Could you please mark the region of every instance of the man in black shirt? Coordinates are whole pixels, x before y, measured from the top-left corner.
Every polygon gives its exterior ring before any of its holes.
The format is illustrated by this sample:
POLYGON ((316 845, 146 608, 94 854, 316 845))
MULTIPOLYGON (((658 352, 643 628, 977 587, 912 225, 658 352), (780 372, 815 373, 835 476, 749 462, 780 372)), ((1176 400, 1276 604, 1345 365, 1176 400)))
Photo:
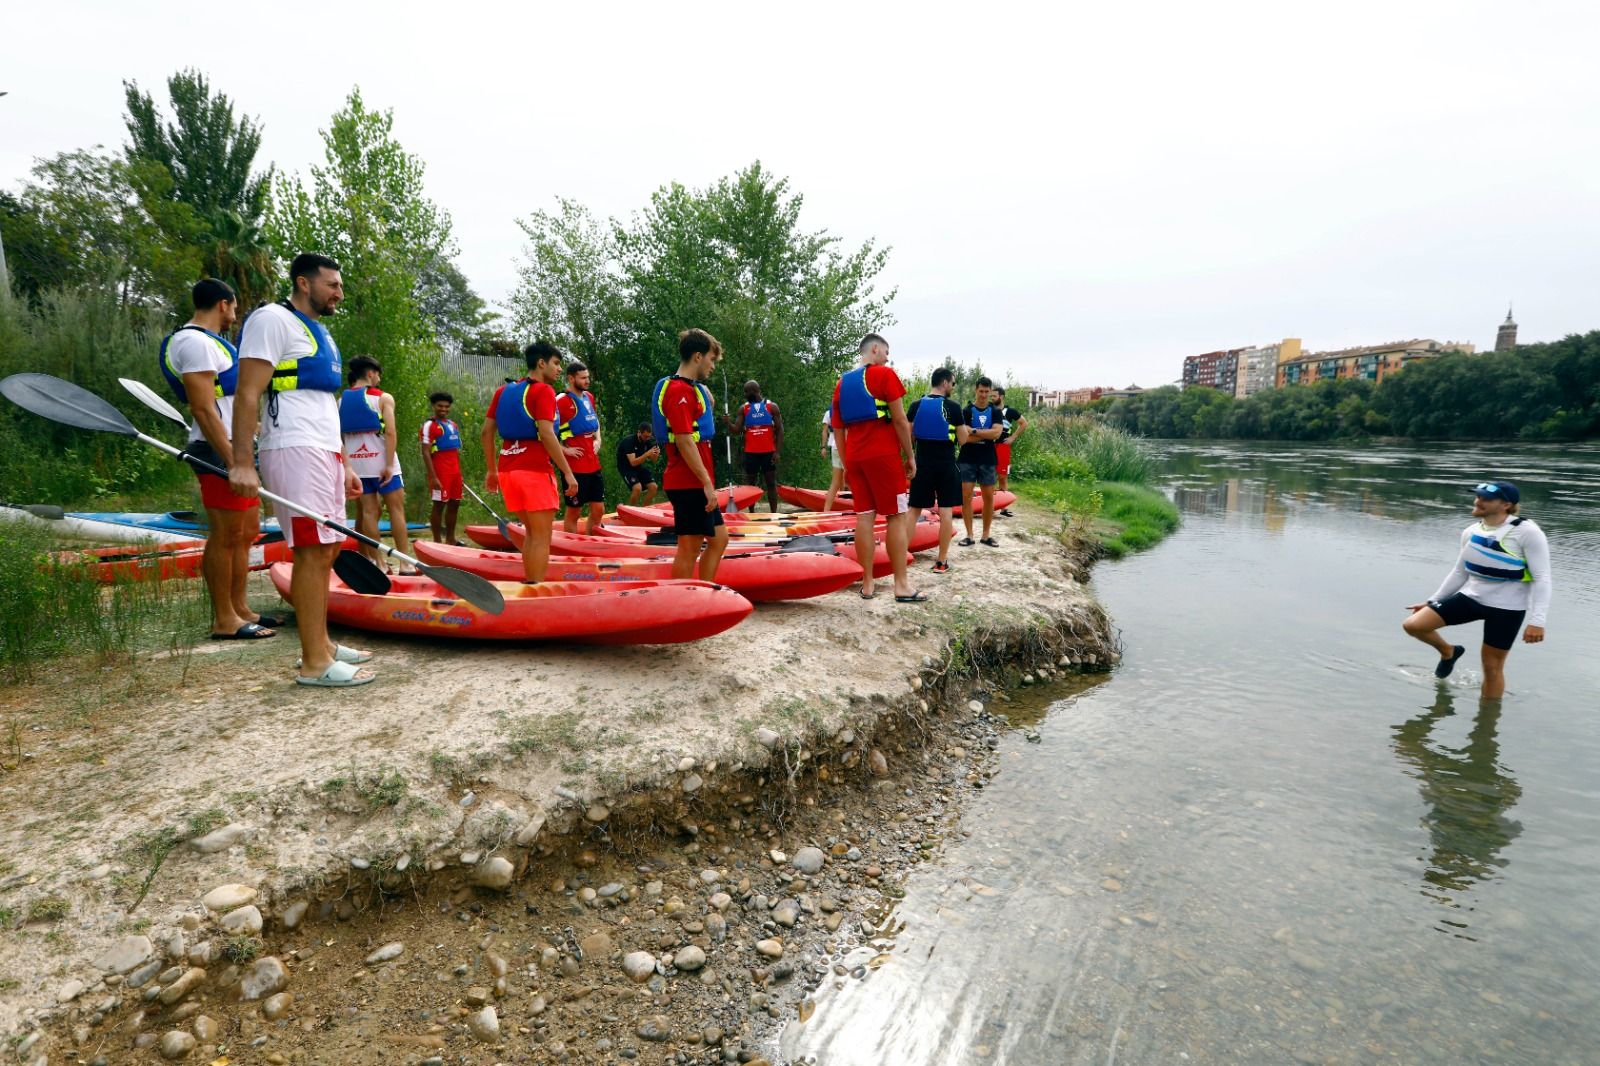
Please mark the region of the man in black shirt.
POLYGON ((660 456, 660 448, 654 443, 651 425, 647 422, 639 425, 634 437, 625 437, 619 444, 616 454, 616 465, 624 480, 630 487, 629 505, 639 504, 641 488, 646 491, 642 503, 646 507, 653 503, 658 484, 656 476, 647 464, 660 456))
POLYGON ((1003 432, 999 410, 992 403, 990 392, 993 383, 986 377, 980 377, 975 384, 974 401, 962 408, 962 423, 968 428, 968 439, 959 452, 957 463, 962 481, 964 536, 960 546, 973 546, 973 486, 980 488, 983 502, 982 544, 995 548, 999 544, 991 535, 997 460, 995 443, 1003 432))
MULTIPOLYGON (((996 443, 997 459, 997 491, 1008 490, 1008 476, 1011 463, 1011 445, 1027 428, 1026 418, 1021 411, 1006 404, 1006 389, 997 386, 993 391, 995 405, 999 408, 1003 433, 996 443)), ((1008 507, 997 512, 1003 517, 1014 517, 1008 507)))
POLYGON ((946 367, 933 372, 929 394, 911 403, 907 411, 915 444, 916 474, 910 482, 909 505, 913 512, 937 506, 940 524, 939 555, 932 569, 936 574, 949 571, 948 552, 953 534, 953 510, 962 492, 961 478, 956 465, 956 446, 967 444, 969 431, 963 421, 961 408, 949 398, 954 386, 954 372, 946 367))

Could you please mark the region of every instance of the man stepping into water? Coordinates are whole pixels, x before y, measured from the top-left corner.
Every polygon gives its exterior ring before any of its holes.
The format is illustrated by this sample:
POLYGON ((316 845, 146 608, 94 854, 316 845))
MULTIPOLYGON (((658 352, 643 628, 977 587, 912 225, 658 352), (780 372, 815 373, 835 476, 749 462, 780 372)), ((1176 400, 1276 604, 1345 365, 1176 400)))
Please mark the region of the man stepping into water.
POLYGON ((910 585, 906 567, 906 548, 915 516, 909 506, 909 480, 918 473, 912 439, 902 400, 907 389, 888 363, 889 344, 875 332, 864 337, 859 346, 859 365, 844 375, 836 386, 832 411, 835 429, 842 430, 846 474, 857 515, 855 535, 857 558, 864 572, 860 595, 864 600, 875 597, 873 567, 875 521, 880 516, 884 519, 886 548, 893 567, 893 585, 896 603, 924 602, 928 596, 910 585))
MULTIPOLYGON (((342 523, 347 499, 361 495, 359 478, 344 464, 338 400, 344 384, 340 351, 322 321, 335 311, 345 296, 339 263, 319 254, 301 253, 290 263, 291 296, 286 302, 261 306, 247 317, 240 331, 238 386, 234 403, 230 484, 236 495, 254 496, 262 486, 324 518, 342 523), (260 473, 252 452, 252 439, 259 431, 260 473)), ((290 598, 295 609, 302 654, 296 683, 324 687, 348 687, 373 681, 373 672, 357 668, 372 655, 334 643, 328 635, 326 614, 330 574, 345 535, 279 506, 274 508, 293 556, 290 598)))
POLYGON ((1483 672, 1482 696, 1497 700, 1504 692, 1504 663, 1526 618, 1525 643, 1541 643, 1552 589, 1548 543, 1544 533, 1535 523, 1519 516, 1520 490, 1507 481, 1489 481, 1475 486, 1472 513, 1476 521, 1462 532, 1459 558, 1442 585, 1426 603, 1408 606, 1413 613, 1402 624, 1407 633, 1438 650, 1440 657, 1434 676, 1446 679, 1467 649, 1451 644, 1439 631, 1442 627, 1482 620, 1484 624, 1481 657, 1483 672))
MULTIPOLYGON (((993 389, 994 401, 1000 412, 1002 433, 996 442, 997 472, 997 491, 1004 491, 1008 489, 1009 471, 1011 463, 1012 443, 1021 436, 1027 427, 1026 417, 1019 410, 1006 404, 1006 389, 997 386, 993 389)), ((1015 517, 1008 507, 997 512, 1001 517, 1015 517)))
POLYGON ((576 496, 578 485, 556 432, 557 406, 554 385, 562 380, 563 355, 552 343, 540 341, 526 347, 527 377, 499 386, 486 412, 481 438, 487 470, 486 489, 501 492, 507 508, 515 514, 525 530, 522 551, 525 584, 542 582, 547 568, 554 516, 560 499, 551 465, 561 472, 567 497, 576 496))
POLYGON ((667 445, 667 462, 663 483, 673 514, 677 545, 671 575, 682 580, 696 576, 696 559, 704 545, 704 556, 699 558, 699 578, 712 582, 728 542, 728 531, 717 503, 711 442, 715 434, 714 400, 704 381, 709 378, 722 354, 722 345, 706 331, 695 328, 679 334, 680 366, 675 374, 659 380, 652 389, 650 407, 654 436, 667 445))
MULTIPOLYGON (((207 278, 194 285, 192 292, 195 313, 189 322, 162 340, 160 348, 160 369, 177 400, 188 405, 192 414, 187 453, 225 469, 231 460, 232 411, 238 376, 238 356, 234 345, 225 338, 238 317, 235 291, 223 281, 207 278)), ((259 534, 259 497, 234 495, 226 479, 195 468, 208 529, 202 560, 202 571, 213 607, 212 640, 241 640, 271 638, 282 621, 252 612, 246 599, 250 549, 259 534)))
POLYGON ((624 438, 619 444, 616 455, 616 466, 624 481, 630 488, 629 505, 641 504, 647 506, 653 503, 658 486, 658 481, 649 463, 661 456, 661 447, 656 443, 650 423, 640 423, 635 434, 624 438), (644 493, 641 501, 641 489, 644 493))
POLYGON ((431 496, 430 528, 435 542, 456 544, 456 524, 464 487, 460 463, 461 436, 459 425, 449 418, 454 396, 446 391, 435 391, 429 398, 433 416, 424 422, 418 435, 431 496))
POLYGON ((956 448, 967 442, 969 431, 963 423, 961 408, 950 398, 956 378, 952 369, 941 368, 933 372, 929 395, 912 402, 907 412, 916 449, 916 474, 910 483, 909 504, 915 517, 924 509, 937 507, 940 529, 938 557, 932 568, 935 573, 949 572, 948 554, 953 534, 953 509, 961 500, 962 484, 956 463, 956 448))
POLYGON ((765 486, 770 512, 777 513, 779 505, 777 490, 776 468, 783 441, 783 426, 781 414, 776 404, 764 398, 758 381, 750 380, 744 384, 745 401, 732 423, 733 429, 743 434, 745 484, 765 486))
POLYGON ((999 543, 990 535, 994 513, 994 495, 997 477, 997 456, 995 443, 1003 432, 999 409, 993 404, 991 394, 992 383, 988 377, 980 377, 975 384, 974 400, 963 407, 963 423, 969 430, 968 439, 958 453, 958 467, 962 481, 964 538, 959 542, 964 548, 979 543, 996 548, 999 543), (974 487, 980 491, 982 502, 982 539, 976 543, 973 538, 974 487))
MULTIPOLYGON (((391 535, 398 551, 411 555, 404 505, 403 482, 398 455, 394 397, 378 388, 383 373, 379 362, 367 356, 358 356, 351 361, 347 373, 349 385, 340 398, 339 414, 346 466, 360 479, 362 494, 358 502, 357 530, 376 540, 380 537, 379 522, 386 509, 391 520, 391 535)), ((382 569, 385 565, 384 552, 364 544, 360 550, 382 569)), ((401 572, 412 576, 418 572, 408 564, 401 572)))
POLYGON ((577 483, 577 493, 567 493, 563 529, 569 533, 576 533, 580 513, 586 511, 585 534, 594 535, 602 523, 604 508, 604 486, 599 455, 601 433, 595 398, 589 391, 590 373, 585 364, 574 360, 566 368, 566 389, 556 397, 559 425, 557 433, 577 483))

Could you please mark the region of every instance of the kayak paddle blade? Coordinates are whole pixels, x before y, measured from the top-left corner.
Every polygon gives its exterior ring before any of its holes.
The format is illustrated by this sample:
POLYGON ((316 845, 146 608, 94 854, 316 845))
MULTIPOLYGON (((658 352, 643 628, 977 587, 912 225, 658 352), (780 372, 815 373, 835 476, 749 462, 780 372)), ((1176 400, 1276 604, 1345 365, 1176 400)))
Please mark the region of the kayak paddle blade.
POLYGON ((383 570, 359 552, 346 549, 339 552, 333 563, 333 570, 342 581, 355 592, 370 595, 385 595, 391 591, 392 583, 383 570))
POLYGON ((127 378, 119 378, 119 383, 131 394, 147 407, 187 427, 188 423, 184 416, 167 401, 142 382, 127 378))
POLYGON ((780 547, 779 553, 807 552, 837 555, 838 553, 835 543, 826 536, 814 535, 793 537, 780 547))
POLYGON ((492 583, 480 576, 454 567, 444 566, 432 566, 418 563, 418 567, 422 573, 441 586, 448 589, 486 613, 498 615, 505 610, 504 596, 492 583))
POLYGON ((102 398, 70 382, 48 375, 36 373, 21 373, 0 380, 0 393, 22 408, 47 419, 76 428, 136 437, 139 432, 123 413, 102 398))

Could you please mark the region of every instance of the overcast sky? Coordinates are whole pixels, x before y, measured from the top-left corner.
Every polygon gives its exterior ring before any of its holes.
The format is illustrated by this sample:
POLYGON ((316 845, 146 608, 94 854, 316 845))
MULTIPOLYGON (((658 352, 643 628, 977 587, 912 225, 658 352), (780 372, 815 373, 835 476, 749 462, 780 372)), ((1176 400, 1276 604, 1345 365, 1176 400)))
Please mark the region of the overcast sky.
POLYGON ((950 353, 1047 387, 1174 381, 1184 355, 1297 336, 1316 349, 1418 336, 1490 345, 1511 299, 1526 342, 1600 327, 1600 82, 1594 58, 1600 15, 1596 4, 1351 2, 1076 5, 807 3, 526 5, 366 3, 253 7, 60 0, 7 16, 0 65, 0 183, 15 187, 36 157, 98 143, 121 145, 122 79, 135 79, 164 101, 166 75, 194 65, 266 127, 261 158, 296 172, 321 159, 320 129, 357 83, 371 106, 393 108, 400 141, 426 161, 429 193, 453 215, 464 270, 481 295, 498 302, 513 287, 521 238, 513 220, 570 195, 602 215, 628 215, 669 180, 701 186, 758 158, 806 195, 805 223, 856 244, 870 237, 894 249, 883 282, 900 290, 890 337, 897 362, 927 365, 950 353))

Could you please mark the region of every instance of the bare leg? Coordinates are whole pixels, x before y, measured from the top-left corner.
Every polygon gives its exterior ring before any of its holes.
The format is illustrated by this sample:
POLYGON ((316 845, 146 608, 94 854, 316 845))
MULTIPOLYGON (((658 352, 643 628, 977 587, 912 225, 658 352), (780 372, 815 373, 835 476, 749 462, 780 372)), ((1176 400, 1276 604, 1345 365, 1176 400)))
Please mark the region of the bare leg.
POLYGON ((585 532, 589 535, 595 535, 597 530, 603 525, 604 507, 603 503, 591 501, 588 505, 588 511, 585 532))
POLYGON ((202 558, 202 572, 213 607, 212 633, 220 635, 233 634, 249 619, 240 616, 234 591, 234 573, 237 561, 237 522, 232 516, 243 513, 207 507, 206 511, 210 534, 206 540, 202 558))
POLYGON ((565 503, 562 520, 562 529, 568 533, 577 533, 579 506, 569 500, 565 503))
POLYGON ((525 581, 535 583, 542 582, 547 568, 552 530, 554 522, 554 509, 519 513, 518 517, 524 528, 524 539, 522 551, 525 581))
POLYGON ((973 533, 973 522, 972 515, 974 496, 974 482, 962 482, 962 496, 963 500, 962 509, 962 516, 965 535, 965 539, 971 540, 973 533))
POLYGON ((387 512, 391 527, 391 538, 397 551, 407 555, 413 554, 407 524, 405 505, 404 488, 399 488, 381 496, 383 506, 387 512))
POLYGON ((988 539, 991 535, 991 531, 994 512, 994 503, 995 489, 993 485, 981 486, 983 505, 983 518, 982 522, 983 538, 988 539))
POLYGON ((953 515, 953 507, 940 507, 937 512, 940 524, 940 532, 938 562, 948 563, 949 548, 953 539, 954 526, 953 515))
POLYGON ((445 504, 444 522, 446 542, 452 544, 457 544, 456 530, 460 501, 450 501, 445 504))
POLYGON ((630 494, 628 502, 630 506, 637 505, 641 494, 642 485, 638 483, 633 483, 631 487, 630 494))
MULTIPOLYGON (((291 579, 290 598, 295 610, 302 655, 301 677, 319 677, 332 662, 334 645, 328 634, 326 614, 329 578, 333 561, 340 549, 338 544, 314 544, 293 549, 294 562, 291 579)), ((371 676, 371 672, 363 670, 357 676, 371 676)))
POLYGON ((702 536, 679 536, 677 542, 671 573, 674 579, 689 579, 695 576, 696 564, 702 544, 706 538, 702 536))
MULTIPOLYGON (((863 571, 862 587, 862 596, 872 595, 874 588, 874 575, 873 564, 875 552, 874 530, 876 511, 857 512, 855 527, 855 540, 856 558, 863 571)), ((893 552, 891 548, 890 553, 892 562, 893 552)))
POLYGON ((436 542, 442 542, 444 539, 441 524, 441 520, 445 505, 442 501, 432 501, 429 520, 432 538, 436 542))
MULTIPOLYGON (((357 499, 357 513, 356 530, 375 540, 379 538, 378 527, 381 499, 377 493, 365 493, 357 499)), ((381 568, 385 566, 385 556, 377 549, 362 544, 360 551, 370 560, 381 568)))
POLYGON ((906 554, 913 512, 908 511, 886 519, 886 544, 893 568, 893 588, 896 596, 908 596, 914 594, 916 590, 911 587, 907 574, 906 554))
POLYGON ((716 573, 729 541, 729 534, 727 525, 719 525, 710 539, 700 560, 699 573, 701 580, 714 581, 716 573))
POLYGON ((1498 700, 1504 695, 1505 686, 1504 665, 1509 654, 1509 650, 1496 649, 1484 644, 1481 650, 1481 660, 1484 677, 1481 694, 1484 699, 1498 700))
POLYGON ((643 505, 647 506, 651 505, 654 501, 658 486, 652 482, 648 487, 643 499, 643 505))
POLYGON ((843 486, 845 477, 843 469, 832 468, 830 484, 826 494, 823 512, 833 511, 836 499, 843 486))
POLYGON ((1447 659, 1454 655, 1454 647, 1439 631, 1446 624, 1440 615, 1430 607, 1423 606, 1401 623, 1406 633, 1434 648, 1442 659, 1447 659))
POLYGON ((243 621, 257 621, 260 615, 249 608, 248 600, 249 554, 260 532, 260 517, 259 508, 253 508, 247 511, 224 513, 237 517, 229 535, 234 539, 233 569, 230 575, 230 588, 234 610, 243 621))
POLYGON ((777 513, 779 509, 779 499, 777 491, 777 481, 775 469, 770 469, 764 472, 764 477, 770 512, 777 513))

